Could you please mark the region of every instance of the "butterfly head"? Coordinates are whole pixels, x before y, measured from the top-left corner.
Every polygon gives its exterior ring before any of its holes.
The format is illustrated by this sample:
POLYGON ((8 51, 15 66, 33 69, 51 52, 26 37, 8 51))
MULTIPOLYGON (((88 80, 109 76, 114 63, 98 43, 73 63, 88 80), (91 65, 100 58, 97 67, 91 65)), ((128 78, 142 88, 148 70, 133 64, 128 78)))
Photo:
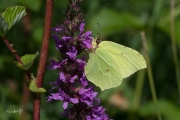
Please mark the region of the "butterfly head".
POLYGON ((98 38, 94 38, 92 42, 92 46, 94 50, 95 49, 98 47, 97 41, 96 43, 97 39, 98 38))
POLYGON ((94 38, 92 42, 92 46, 94 50, 98 48, 98 46, 100 43, 100 39, 98 38, 94 38))
POLYGON ((99 34, 99 37, 95 38, 93 38, 92 45, 93 49, 96 49, 98 46, 100 42, 100 34, 98 33, 96 34, 99 34))
POLYGON ((92 43, 92 48, 90 50, 91 52, 95 52, 95 51, 98 47, 98 46, 100 43, 100 34, 98 33, 96 34, 99 34, 99 37, 95 38, 91 37, 92 41, 91 45, 92 43))

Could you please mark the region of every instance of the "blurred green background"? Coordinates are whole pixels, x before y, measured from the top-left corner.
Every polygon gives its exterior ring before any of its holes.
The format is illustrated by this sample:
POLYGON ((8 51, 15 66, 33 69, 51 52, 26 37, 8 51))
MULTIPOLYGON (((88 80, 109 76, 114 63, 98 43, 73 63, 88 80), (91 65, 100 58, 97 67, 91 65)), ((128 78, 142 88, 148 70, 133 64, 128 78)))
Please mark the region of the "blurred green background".
MULTIPOLYGON (((82 7, 84 13, 86 25, 86 30, 92 30, 94 37, 98 37, 97 31, 99 32, 102 40, 109 40, 132 48, 144 54, 140 32, 145 30, 147 41, 147 43, 154 81, 158 102, 158 108, 162 116, 163 120, 180 120, 180 97, 179 95, 172 49, 171 43, 170 24, 170 0, 92 0, 84 0, 82 7), (100 27, 96 24, 99 23, 100 27)), ((101 92, 99 88, 96 88, 96 91, 99 91, 99 96, 101 99, 101 103, 106 109, 107 114, 115 120, 157 120, 156 109, 155 104, 153 100, 147 73, 147 69, 138 72, 125 79, 119 87, 101 92)), ((0 37, 0 120, 32 120, 33 98, 33 94, 29 92, 22 82, 25 78, 25 73, 21 70, 17 68, 13 62, 15 59, 0 37), (23 106, 24 110, 22 114, 14 113, 7 113, 6 110, 13 110, 13 104, 18 107, 23 106)), ((43 33, 45 12, 45 0, 0 0, 0 12, 4 11, 7 7, 17 5, 22 5, 27 7, 27 15, 11 29, 7 37, 17 51, 21 56, 27 53, 33 54, 41 49, 41 42, 43 33)), ((62 103, 58 101, 54 101, 50 103, 45 102, 48 92, 46 94, 42 94, 41 111, 41 120, 67 120, 58 114, 62 111, 62 103)), ((54 27, 58 24, 62 23, 65 16, 63 12, 67 4, 67 0, 54 0, 52 27, 54 27)), ((177 47, 177 56, 180 57, 180 0, 176 0, 174 9, 175 15, 175 32, 177 47)), ((43 87, 50 91, 51 87, 48 82, 55 80, 58 76, 57 71, 51 71, 47 69, 45 73, 43 87)), ((51 37, 49 47, 48 60, 53 58, 55 59, 59 57, 58 52, 55 48, 54 42, 51 37)), ((31 69, 35 76, 36 75, 39 57, 35 61, 35 63, 31 69)), ((47 65, 49 64, 47 60, 47 65)))

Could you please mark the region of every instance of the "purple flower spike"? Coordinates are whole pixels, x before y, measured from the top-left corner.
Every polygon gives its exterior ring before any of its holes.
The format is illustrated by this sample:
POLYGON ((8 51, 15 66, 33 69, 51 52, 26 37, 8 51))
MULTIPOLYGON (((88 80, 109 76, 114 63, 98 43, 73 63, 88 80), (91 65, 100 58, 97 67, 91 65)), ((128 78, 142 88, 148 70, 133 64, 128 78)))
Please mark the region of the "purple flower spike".
POLYGON ((69 0, 70 3, 65 11, 66 17, 65 21, 62 24, 55 28, 51 28, 54 33, 52 36, 55 42, 56 48, 59 52, 61 57, 57 60, 51 60, 50 65, 46 67, 52 70, 56 69, 59 73, 59 77, 54 81, 48 83, 53 86, 50 91, 49 90, 50 94, 47 98, 47 102, 50 102, 54 100, 58 101, 62 101, 64 112, 60 115, 66 116, 72 120, 110 120, 105 112, 105 108, 99 106, 100 100, 97 96, 98 92, 94 92, 94 87, 88 87, 88 81, 86 77, 84 72, 84 68, 86 64, 84 55, 81 59, 76 57, 84 50, 92 49, 92 42, 93 38, 92 35, 92 31, 88 31, 84 32, 85 23, 83 19, 82 20, 82 15, 80 7, 79 8, 81 0, 69 0))

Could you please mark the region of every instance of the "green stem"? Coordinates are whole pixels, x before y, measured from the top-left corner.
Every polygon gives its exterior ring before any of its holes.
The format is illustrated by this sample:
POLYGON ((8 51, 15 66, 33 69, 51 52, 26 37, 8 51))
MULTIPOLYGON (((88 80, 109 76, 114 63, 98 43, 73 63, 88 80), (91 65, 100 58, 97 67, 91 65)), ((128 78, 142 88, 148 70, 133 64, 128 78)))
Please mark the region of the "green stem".
MULTIPOLYGON (((170 18, 169 20, 170 16, 171 13, 168 14, 160 20, 159 19, 158 26, 159 26, 163 27, 169 23, 170 23, 170 18)), ((180 13, 180 4, 173 9, 174 11, 174 15, 173 16, 174 18, 178 16, 180 13)))
POLYGON ((158 119, 158 120, 162 120, 162 117, 158 107, 158 101, 155 88, 154 83, 154 79, 153 78, 151 66, 149 57, 148 52, 146 40, 145 33, 143 30, 141 33, 141 35, 143 46, 145 53, 145 57, 147 64, 147 69, 148 75, 150 86, 151 91, 154 103, 155 103, 156 111, 158 119))
POLYGON ((133 108, 137 110, 139 108, 140 104, 141 97, 142 93, 142 89, 144 81, 144 77, 146 72, 146 70, 142 70, 138 72, 138 74, 136 82, 135 94, 134 99, 133 108))
POLYGON ((177 83, 178 85, 179 97, 180 99, 180 76, 179 72, 180 74, 178 59, 177 55, 177 51, 175 39, 174 23, 174 10, 175 0, 171 0, 170 11, 170 28, 171 34, 172 48, 174 61, 176 74, 177 83))

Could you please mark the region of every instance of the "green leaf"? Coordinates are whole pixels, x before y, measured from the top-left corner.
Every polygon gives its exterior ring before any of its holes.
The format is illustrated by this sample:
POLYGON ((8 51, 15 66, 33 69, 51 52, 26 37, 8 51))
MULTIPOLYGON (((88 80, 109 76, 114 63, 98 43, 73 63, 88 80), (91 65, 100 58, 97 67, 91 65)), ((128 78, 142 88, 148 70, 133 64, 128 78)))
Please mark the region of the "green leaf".
POLYGON ((28 87, 30 90, 31 91, 37 93, 43 93, 47 91, 43 88, 38 88, 37 83, 36 85, 36 80, 33 74, 31 74, 31 80, 26 80, 26 83, 28 87))
MULTIPOLYGON (((158 108, 159 110, 163 116, 164 120, 179 120, 180 116, 180 108, 171 102, 170 102, 166 100, 158 100, 158 108)), ((140 111, 140 115, 142 116, 146 116, 155 114, 156 109, 153 102, 150 102, 146 104, 141 107, 139 111, 140 111)))
POLYGON ((136 16, 131 14, 132 13, 124 12, 117 12, 117 11, 105 8, 106 9, 103 9, 99 12, 96 14, 95 14, 93 18, 89 20, 89 23, 87 25, 87 29, 90 29, 95 32, 92 32, 95 34, 100 31, 100 33, 104 33, 103 34, 108 36, 109 35, 116 32, 120 32, 124 30, 124 29, 131 28, 137 28, 139 29, 143 27, 144 23, 144 21, 136 16), (98 22, 100 25, 100 29, 97 24, 98 22))
POLYGON ((43 93, 47 91, 43 88, 38 88, 36 84, 36 81, 35 80, 31 80, 30 84, 29 85, 29 89, 33 92, 39 93, 43 93))
POLYGON ((0 35, 4 37, 6 35, 13 25, 17 23, 22 17, 26 15, 26 8, 22 6, 12 6, 14 7, 10 7, 5 10, 6 11, 2 13, 0 17, 0 28, 1 26, 0 31, 0 35))
POLYGON ((28 86, 28 87, 30 90, 31 91, 37 93, 43 93, 47 91, 43 88, 38 88, 38 85, 37 87, 35 79, 31 79, 33 80, 27 80, 26 82, 28 86))
POLYGON ((7 30, 8 32, 8 24, 2 16, 0 13, 0 36, 5 36, 6 32, 7 30))
POLYGON ((30 10, 37 12, 41 7, 42 5, 42 1, 40 0, 17 0, 18 3, 25 6, 30 10), (32 3, 33 3, 33 4, 32 5, 32 3))
POLYGON ((22 60, 23 64, 19 63, 20 62, 15 61, 15 64, 20 68, 24 70, 28 70, 33 64, 34 60, 39 54, 37 51, 36 54, 28 54, 21 57, 21 62, 22 60))

